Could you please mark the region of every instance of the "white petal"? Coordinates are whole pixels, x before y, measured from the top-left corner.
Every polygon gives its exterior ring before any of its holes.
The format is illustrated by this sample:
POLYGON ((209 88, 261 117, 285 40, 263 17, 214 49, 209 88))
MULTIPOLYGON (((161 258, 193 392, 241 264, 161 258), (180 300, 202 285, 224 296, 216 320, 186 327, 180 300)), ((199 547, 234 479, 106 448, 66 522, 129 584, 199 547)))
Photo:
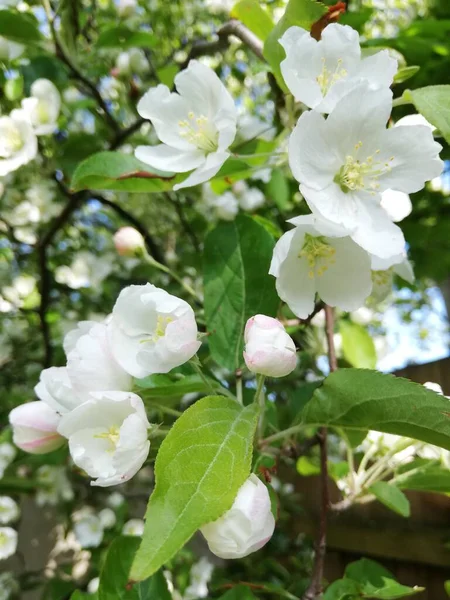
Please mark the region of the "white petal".
POLYGON ((317 290, 321 299, 331 306, 335 306, 346 311, 355 310, 363 305, 364 301, 370 294, 372 287, 370 258, 367 252, 358 247, 350 238, 329 238, 329 242, 335 249, 335 263, 330 265, 323 275, 316 277, 317 290))
POLYGON ((444 163, 438 156, 442 146, 434 140, 432 132, 427 126, 419 125, 415 126, 401 126, 392 128, 385 131, 380 143, 380 149, 379 160, 389 162, 390 170, 378 178, 384 190, 389 188, 407 193, 417 192, 423 188, 425 182, 439 176, 442 172, 444 163))
POLYGON ((362 60, 357 74, 362 78, 366 79, 372 88, 383 87, 390 87, 398 68, 397 60, 391 56, 388 50, 382 50, 362 60))
POLYGON ((394 272, 400 277, 404 280, 411 284, 414 282, 415 278, 413 268, 411 262, 407 259, 394 266, 394 272))
POLYGON ((207 155, 206 160, 203 165, 202 165, 195 170, 181 183, 174 185, 173 189, 176 190, 197 185, 208 181, 217 174, 220 169, 230 155, 228 152, 215 152, 207 155))
POLYGON ((158 170, 176 172, 176 173, 189 171, 198 167, 205 162, 205 156, 203 151, 198 149, 186 150, 181 150, 164 144, 160 144, 155 146, 138 146, 135 150, 135 154, 136 158, 158 170))
POLYGON ((288 254, 290 249, 291 243, 296 232, 296 230, 294 229, 283 234, 276 244, 274 249, 269 271, 269 274, 278 277, 281 265, 286 258, 288 254))
POLYGON ((322 189, 330 184, 342 165, 342 161, 339 155, 334 151, 333 138, 329 137, 327 131, 328 125, 323 116, 314 111, 307 111, 301 115, 289 139, 288 155, 290 167, 294 176, 299 182, 315 189, 322 189))
POLYGON ((387 258, 404 253, 405 249, 405 241, 402 230, 392 222, 382 207, 373 202, 368 201, 359 203, 358 220, 358 227, 352 235, 352 239, 359 245, 368 252, 381 258, 387 258))
POLYGON ((408 216, 412 211, 412 204, 409 195, 402 192, 386 189, 381 195, 381 206, 387 213, 392 221, 399 222, 408 216))
POLYGON ((364 196, 364 193, 358 193, 352 192, 344 193, 336 183, 331 182, 329 186, 321 190, 317 190, 304 185, 300 185, 300 190, 311 210, 327 221, 343 226, 348 230, 353 230, 359 225, 359 196, 364 196))
POLYGON ((334 60, 342 59, 342 61, 350 59, 357 61, 361 54, 360 49, 359 36, 358 32, 348 25, 343 25, 332 23, 323 30, 321 38, 321 43, 323 54, 326 58, 334 58, 334 60))

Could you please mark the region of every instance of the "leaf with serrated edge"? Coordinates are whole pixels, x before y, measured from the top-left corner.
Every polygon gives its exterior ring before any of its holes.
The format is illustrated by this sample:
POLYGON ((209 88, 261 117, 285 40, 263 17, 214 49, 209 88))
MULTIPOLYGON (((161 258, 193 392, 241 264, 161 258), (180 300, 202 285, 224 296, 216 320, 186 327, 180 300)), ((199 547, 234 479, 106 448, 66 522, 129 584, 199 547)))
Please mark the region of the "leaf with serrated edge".
POLYGON ((432 124, 437 127, 448 143, 450 143, 450 85, 436 85, 408 91, 417 110, 432 124))
POLYGON ((341 369, 327 377, 322 385, 314 393, 312 398, 302 411, 301 420, 305 425, 339 426, 351 429, 369 429, 409 437, 442 447, 450 450, 450 400, 420 385, 405 379, 371 370, 357 369, 341 369))
POLYGON ((258 408, 253 404, 244 408, 232 400, 217 396, 211 396, 199 400, 178 419, 161 445, 155 464, 155 474, 156 486, 147 508, 145 529, 141 545, 133 563, 130 576, 131 580, 139 581, 153 574, 179 550, 201 526, 217 519, 230 508, 239 489, 248 477, 250 472, 252 452, 252 443, 257 421, 258 408))

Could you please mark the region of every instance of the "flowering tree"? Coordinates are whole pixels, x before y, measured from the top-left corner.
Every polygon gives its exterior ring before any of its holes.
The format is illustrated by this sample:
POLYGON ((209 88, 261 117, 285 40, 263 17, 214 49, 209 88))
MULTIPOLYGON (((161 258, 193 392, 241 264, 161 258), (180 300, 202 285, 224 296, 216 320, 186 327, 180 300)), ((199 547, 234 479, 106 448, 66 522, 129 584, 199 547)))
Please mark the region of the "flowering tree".
MULTIPOLYGON (((450 493, 448 474, 450 439, 448 400, 436 384, 423 386, 377 371, 374 341, 356 317, 389 304, 393 285, 408 287, 426 304, 424 276, 447 277, 447 256, 434 268, 433 250, 423 251, 431 220, 446 210, 439 187, 450 140, 450 85, 441 84, 447 53, 430 76, 425 56, 411 64, 410 49, 387 15, 382 39, 378 13, 342 2, 329 6, 313 0, 268 3, 240 0, 231 6, 106 0, 21 2, 0 0, 0 53, 3 89, 0 123, 0 170, 2 198, 2 380, 10 391, 3 410, 9 418, 0 438, 0 560, 16 553, 20 493, 32 494, 37 504, 57 506, 62 528, 48 564, 34 581, 24 572, 17 582, 6 573, 2 584, 11 598, 27 587, 45 588, 45 598, 223 598, 228 600, 260 597, 302 599, 402 598, 422 590, 400 584, 383 566, 365 558, 349 566, 341 580, 325 580, 328 512, 377 501, 404 517, 409 516, 408 488, 450 493), (300 543, 292 528, 302 501, 289 488, 296 476, 308 473, 321 477, 316 544, 300 543), (148 504, 144 524, 133 504, 137 481, 148 504), (223 561, 241 559, 260 551, 262 571, 249 558, 236 569, 223 561), (72 570, 62 568, 58 553, 72 550, 72 570), (206 542, 199 553, 188 544, 198 531, 206 542), (342 498, 332 505, 328 491, 337 486, 342 498), (419 270, 416 284, 411 257, 419 270), (327 366, 316 360, 326 352, 327 366)), ((400 25, 426 35, 425 8, 411 4, 400 25)))

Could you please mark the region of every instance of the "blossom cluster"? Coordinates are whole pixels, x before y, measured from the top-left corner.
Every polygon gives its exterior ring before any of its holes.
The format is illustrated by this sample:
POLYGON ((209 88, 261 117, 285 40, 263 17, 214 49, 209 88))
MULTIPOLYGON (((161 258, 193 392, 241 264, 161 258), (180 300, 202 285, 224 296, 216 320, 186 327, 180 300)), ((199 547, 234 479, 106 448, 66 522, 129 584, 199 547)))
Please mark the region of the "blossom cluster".
POLYGON ((70 453, 74 463, 95 479, 91 484, 99 486, 115 485, 127 481, 141 468, 149 452, 148 432, 150 427, 142 399, 132 391, 134 377, 140 378, 157 373, 165 373, 191 359, 201 345, 197 338, 197 327, 193 310, 186 302, 150 284, 129 286, 121 291, 110 316, 103 322, 84 321, 66 335, 63 343, 68 363, 63 367, 51 367, 42 371, 35 391, 39 400, 21 405, 12 410, 9 417, 15 444, 28 453, 47 453, 60 447, 68 440, 70 453))
MULTIPOLYGON (((410 283, 415 278, 407 257, 404 235, 396 222, 409 213, 396 204, 409 202, 408 194, 419 191, 426 182, 440 175, 444 164, 439 158, 440 144, 434 141, 430 124, 402 123, 387 128, 393 105, 391 87, 397 68, 397 61, 386 49, 366 56, 362 52, 358 33, 349 26, 332 24, 324 29, 320 42, 315 40, 308 31, 296 26, 289 28, 280 40, 286 55, 280 66, 286 85, 296 101, 307 108, 299 117, 288 141, 288 164, 311 213, 289 220, 294 228, 283 235, 275 247, 270 272, 275 278, 278 294, 299 318, 306 318, 314 309, 316 294, 329 305, 351 312, 362 306, 371 293, 379 299, 388 293, 395 273, 410 283)), ((139 146, 134 153, 153 168, 191 174, 173 189, 204 183, 214 177, 231 153, 230 148, 236 138, 237 112, 230 95, 215 73, 194 59, 175 79, 178 94, 161 85, 148 91, 139 102, 138 112, 149 119, 162 143, 156 146, 139 146)), ((252 191, 236 183, 233 189, 215 198, 207 189, 206 200, 221 219, 232 220, 240 207, 252 211, 261 204, 252 191)))
POLYGON ((21 108, 12 110, 9 116, 0 116, 0 176, 4 176, 36 158, 38 147, 37 136, 48 135, 56 131, 61 101, 59 92, 53 83, 46 79, 36 79, 30 87, 30 96, 22 100, 21 108))

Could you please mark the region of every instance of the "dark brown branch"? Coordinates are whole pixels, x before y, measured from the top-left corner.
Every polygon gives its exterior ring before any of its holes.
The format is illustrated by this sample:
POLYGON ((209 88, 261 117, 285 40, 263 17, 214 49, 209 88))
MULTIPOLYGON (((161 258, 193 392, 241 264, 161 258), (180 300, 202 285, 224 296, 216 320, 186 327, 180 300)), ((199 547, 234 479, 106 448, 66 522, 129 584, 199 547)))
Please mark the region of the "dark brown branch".
POLYGON ((186 218, 184 214, 183 208, 178 200, 173 198, 170 193, 165 193, 165 196, 174 207, 177 213, 180 223, 188 237, 190 238, 193 246, 196 252, 200 252, 200 244, 195 233, 191 227, 189 222, 186 218))
POLYGON ((164 258, 159 248, 148 231, 140 222, 137 218, 119 205, 113 201, 107 199, 97 194, 92 195, 96 199, 102 204, 109 207, 113 210, 125 221, 134 227, 143 236, 148 250, 155 260, 163 264, 165 264, 164 258))
MULTIPOLYGON (((315 600, 322 596, 322 583, 326 551, 327 531, 327 516, 330 505, 328 485, 327 444, 327 428, 321 427, 318 432, 320 449, 321 506, 318 537, 316 545, 313 571, 310 584, 306 592, 303 597, 303 600, 315 600)), ((325 304, 326 329, 326 333, 330 371, 333 372, 337 370, 337 361, 334 343, 334 309, 325 304)))
POLYGON ((117 132, 115 136, 110 145, 110 150, 114 150, 124 143, 127 138, 134 133, 139 130, 142 125, 146 122, 146 119, 139 118, 128 127, 117 132))

